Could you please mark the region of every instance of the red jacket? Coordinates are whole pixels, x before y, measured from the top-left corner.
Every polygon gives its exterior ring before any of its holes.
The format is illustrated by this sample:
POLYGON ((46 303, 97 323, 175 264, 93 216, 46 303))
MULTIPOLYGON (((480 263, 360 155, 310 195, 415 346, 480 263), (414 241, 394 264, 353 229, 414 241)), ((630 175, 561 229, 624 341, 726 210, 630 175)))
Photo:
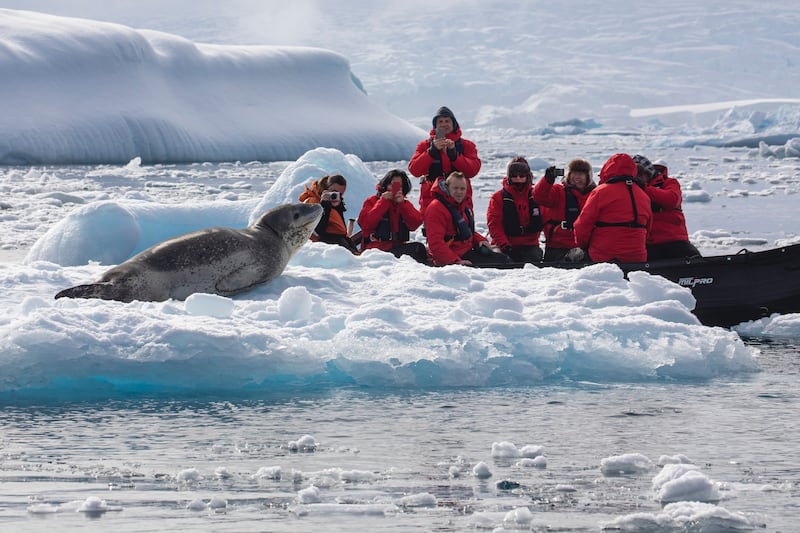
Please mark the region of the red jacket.
POLYGON ((399 244, 408 243, 408 239, 398 239, 401 232, 401 220, 408 231, 415 231, 422 223, 422 216, 412 203, 406 200, 399 204, 393 201, 385 199, 377 195, 372 195, 365 200, 358 218, 358 223, 362 231, 364 245, 362 249, 378 248, 387 252, 399 244), (387 222, 390 235, 375 235, 382 221, 387 222))
MULTIPOLYGON (((539 246, 539 240, 540 230, 533 232, 524 232, 520 235, 509 235, 504 224, 504 197, 504 191, 510 196, 516 209, 517 219, 512 222, 506 221, 519 227, 527 227, 531 221, 531 210, 529 202, 529 197, 533 187, 529 184, 520 192, 508 183, 508 178, 504 178, 502 188, 494 193, 490 199, 487 210, 486 218, 492 244, 501 248, 508 246, 539 246)), ((536 206, 534 213, 541 217, 540 207, 536 206)))
MULTIPOLYGON (((474 231, 474 217, 471 213, 472 208, 468 205, 466 199, 458 204, 450 196, 442 197, 437 195, 431 201, 423 215, 426 231, 426 236, 429 250, 435 265, 439 266, 456 263, 461 260, 463 255, 486 240, 483 236, 474 231), (465 220, 473 219, 472 227, 473 231, 471 238, 461 241, 453 239, 456 234, 456 226, 450 211, 445 204, 454 205, 465 220)), ((434 187, 439 187, 435 183, 434 187)))
POLYGON ((590 194, 580 214, 574 224, 574 231, 577 247, 586 248, 592 261, 644 262, 647 258, 646 239, 650 229, 652 214, 649 197, 633 178, 637 175, 637 166, 628 154, 616 154, 611 157, 601 169, 599 184, 590 194), (608 183, 612 179, 620 176, 627 177, 633 183, 629 185, 624 181, 608 183), (623 224, 634 223, 640 227, 616 226, 603 226, 609 224, 623 224), (636 209, 636 216, 634 222, 634 204, 636 209))
POLYGON ((425 209, 432 198, 431 188, 434 181, 440 177, 446 177, 453 171, 461 171, 468 179, 468 197, 469 205, 472 206, 472 192, 470 179, 479 173, 481 166, 481 161, 478 156, 477 149, 474 143, 462 137, 460 127, 445 137, 457 142, 456 159, 451 161, 444 150, 440 150, 438 159, 431 157, 429 150, 435 134, 434 128, 430 132, 430 138, 421 141, 417 146, 414 154, 408 164, 408 170, 415 177, 427 177, 421 184, 419 200, 420 204, 420 212, 424 214, 425 209))
POLYGON ((647 240, 647 244, 658 244, 677 241, 689 241, 685 218, 681 209, 682 201, 682 194, 679 182, 675 179, 668 177, 667 167, 660 165, 654 165, 657 174, 648 184, 645 191, 651 200, 651 205, 653 213, 652 228, 647 240))
POLYGON ((568 249, 576 246, 573 229, 564 228, 561 224, 565 220, 566 206, 566 195, 570 194, 576 199, 578 208, 582 210, 591 191, 582 192, 571 186, 566 187, 560 183, 551 183, 543 176, 534 187, 533 194, 534 200, 543 207, 544 231, 546 247, 568 249))

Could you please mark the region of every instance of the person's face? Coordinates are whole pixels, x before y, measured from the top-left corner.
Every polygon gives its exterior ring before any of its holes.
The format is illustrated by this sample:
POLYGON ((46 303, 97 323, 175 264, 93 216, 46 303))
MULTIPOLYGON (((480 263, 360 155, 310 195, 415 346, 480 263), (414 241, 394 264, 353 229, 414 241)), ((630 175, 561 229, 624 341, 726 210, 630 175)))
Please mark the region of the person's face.
POLYGON ((450 195, 457 203, 461 203, 465 198, 467 194, 467 186, 466 179, 453 179, 448 181, 448 190, 450 195))
POLYGON ((331 205, 336 206, 340 204, 344 193, 346 189, 346 186, 339 184, 334 183, 329 186, 325 191, 334 191, 339 193, 339 199, 331 201, 331 205))
POLYGON ((585 189, 588 185, 589 181, 588 174, 584 172, 578 171, 570 171, 569 181, 573 186, 581 190, 585 189))
POLYGON ((528 182, 528 176, 520 172, 512 172, 512 175, 508 177, 509 182, 516 190, 521 191, 525 188, 528 182))
POLYGON ((436 128, 444 128, 446 134, 449 134, 453 132, 453 123, 451 117, 441 116, 436 119, 436 128))

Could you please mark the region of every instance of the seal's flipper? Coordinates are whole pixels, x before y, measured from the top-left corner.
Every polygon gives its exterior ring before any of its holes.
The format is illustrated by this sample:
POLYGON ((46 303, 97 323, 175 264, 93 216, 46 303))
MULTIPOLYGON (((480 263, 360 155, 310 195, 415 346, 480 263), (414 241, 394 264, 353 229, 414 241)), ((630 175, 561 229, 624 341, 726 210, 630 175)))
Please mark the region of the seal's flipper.
POLYGON ((116 300, 126 302, 131 301, 126 291, 118 285, 114 285, 110 283, 96 283, 92 284, 81 285, 66 289, 59 292, 55 295, 55 299, 64 298, 86 298, 84 299, 96 298, 108 300, 116 300))

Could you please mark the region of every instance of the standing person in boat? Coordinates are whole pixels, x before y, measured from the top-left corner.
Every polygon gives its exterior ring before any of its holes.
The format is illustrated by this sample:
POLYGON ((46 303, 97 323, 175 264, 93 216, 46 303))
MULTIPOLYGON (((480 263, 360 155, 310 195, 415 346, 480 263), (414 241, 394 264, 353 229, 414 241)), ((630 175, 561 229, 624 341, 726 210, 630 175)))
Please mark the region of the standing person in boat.
POLYGON ((440 266, 454 264, 477 266, 487 266, 507 263, 511 260, 504 254, 492 249, 488 240, 475 231, 474 212, 468 202, 468 179, 462 172, 453 172, 445 179, 440 178, 435 182, 432 190, 433 198, 424 213, 423 217, 427 232, 428 249, 435 265, 440 266))
POLYGON ((477 174, 482 166, 475 143, 462 137, 460 126, 453 113, 448 107, 442 106, 437 111, 432 120, 432 127, 429 137, 419 143, 408 165, 409 172, 414 176, 421 178, 419 199, 420 211, 423 215, 428 204, 432 198, 431 188, 437 179, 448 177, 452 171, 460 171, 468 180, 468 204, 472 207, 472 192, 469 180, 477 174))
POLYGON ((633 160, 637 163, 638 175, 646 185, 645 190, 650 199, 653 217, 651 230, 647 240, 647 257, 648 261, 673 258, 687 258, 701 255, 695 246, 689 240, 685 217, 681 209, 682 201, 682 193, 679 181, 668 176, 668 171, 665 165, 651 163, 649 159, 641 155, 634 155, 633 160))
POLYGON ((567 165, 566 174, 561 183, 556 183, 557 173, 556 167, 552 166, 546 169, 544 176, 538 181, 533 190, 533 199, 543 207, 545 245, 544 262, 555 262, 563 260, 570 249, 575 248, 575 240, 573 226, 590 193, 596 186, 593 177, 592 166, 586 159, 574 159, 567 165))
POLYGON ((304 203, 317 203, 323 207, 323 215, 310 237, 312 241, 339 245, 345 247, 354 254, 358 254, 358 248, 348 235, 344 214, 346 210, 343 198, 347 184, 346 179, 341 175, 335 174, 325 176, 305 187, 304 191, 299 195, 299 200, 304 203))
POLYGON ((512 159, 507 166, 506 176, 502 179, 502 187, 491 196, 488 206, 486 217, 492 246, 498 248, 515 262, 523 262, 534 263, 542 260, 543 253, 539 245, 539 238, 542 228, 542 216, 539 204, 535 202, 532 193, 532 174, 525 157, 517 156, 512 159))
POLYGON ((411 189, 411 182, 406 172, 393 168, 376 185, 377 193, 365 200, 358 218, 358 223, 362 231, 362 250, 374 248, 389 252, 396 256, 407 255, 424 264, 428 263, 427 249, 422 242, 410 242, 410 232, 416 230, 422 223, 422 215, 406 197, 411 189))
MULTIPOLYGON (((643 262, 647 260, 646 240, 651 227, 652 215, 650 199, 644 191, 644 186, 637 178, 637 165, 628 154, 615 154, 605 163, 600 172, 599 184, 589 195, 584 206, 574 224, 574 234, 577 247, 581 250, 588 250, 588 260, 595 262, 643 262)), ((576 250, 571 250, 566 257, 578 261, 576 250)))

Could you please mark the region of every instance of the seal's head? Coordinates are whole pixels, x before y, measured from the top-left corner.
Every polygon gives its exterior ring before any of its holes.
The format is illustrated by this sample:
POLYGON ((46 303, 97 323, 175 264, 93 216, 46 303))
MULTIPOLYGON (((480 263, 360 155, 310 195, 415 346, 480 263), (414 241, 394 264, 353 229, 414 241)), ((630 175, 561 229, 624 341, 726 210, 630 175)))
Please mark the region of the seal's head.
POLYGON ((320 204, 306 203, 288 204, 276 207, 266 212, 251 226, 256 229, 268 231, 280 236, 292 255, 306 243, 323 214, 323 209, 320 204))

